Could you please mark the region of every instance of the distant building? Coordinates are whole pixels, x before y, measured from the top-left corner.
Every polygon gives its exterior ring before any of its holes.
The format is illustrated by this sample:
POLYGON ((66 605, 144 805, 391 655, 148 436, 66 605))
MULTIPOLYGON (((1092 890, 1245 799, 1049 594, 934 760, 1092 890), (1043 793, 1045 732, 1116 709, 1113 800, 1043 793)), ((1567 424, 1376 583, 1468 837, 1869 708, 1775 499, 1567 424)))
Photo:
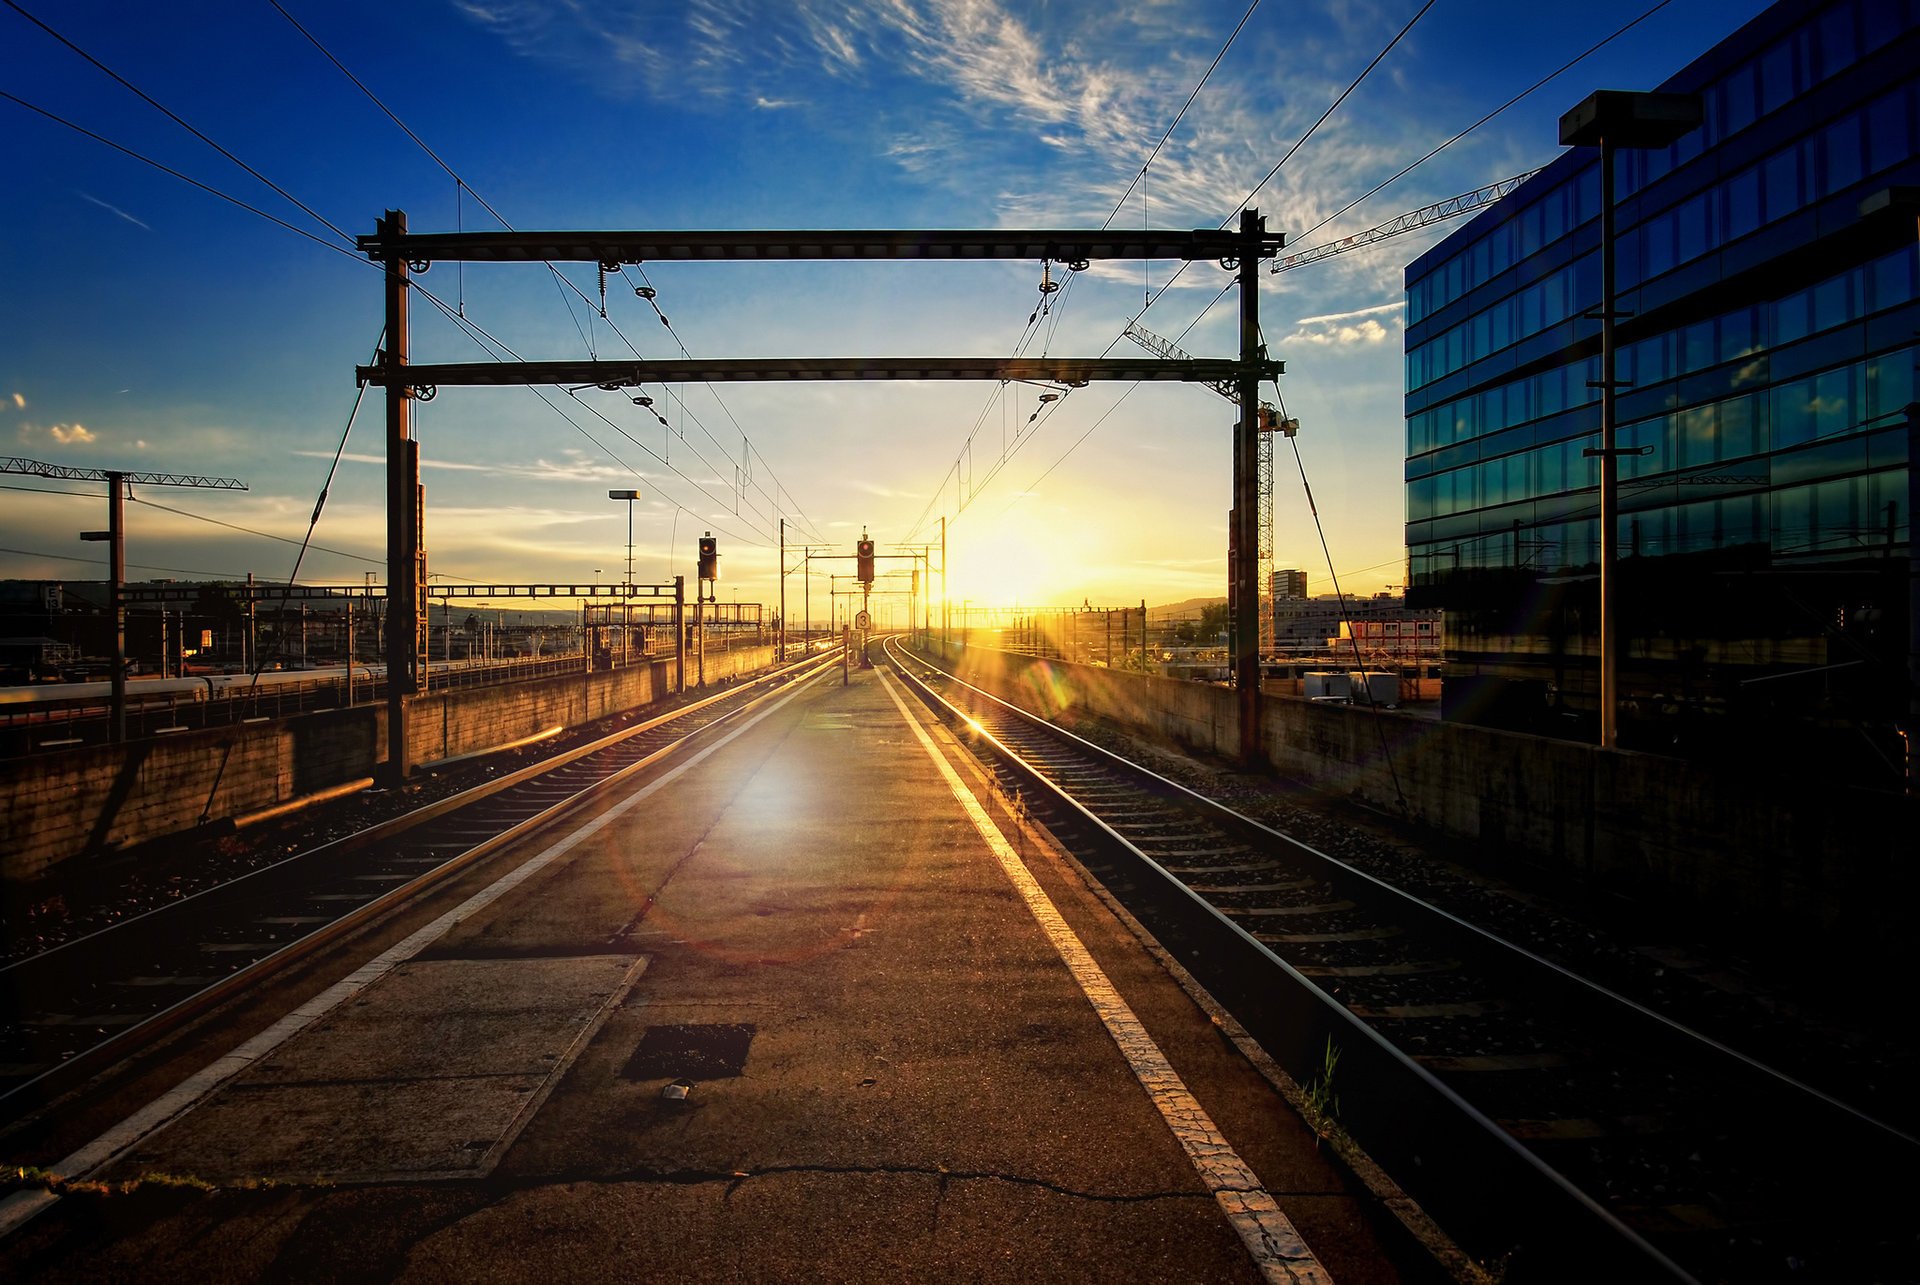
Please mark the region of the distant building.
POLYGON ((1352 661, 1350 640, 1357 639, 1383 653, 1377 657, 1382 663, 1394 658, 1384 654, 1385 641, 1392 638, 1396 652, 1403 637, 1407 642, 1408 660, 1435 659, 1442 627, 1440 610, 1410 608, 1400 595, 1383 593, 1366 599, 1331 595, 1274 600, 1275 652, 1298 657, 1327 656, 1344 664, 1352 661), (1415 639, 1429 639, 1423 650, 1412 645, 1415 639))
POLYGON ((1293 569, 1272 571, 1271 577, 1269 595, 1272 600, 1291 599, 1305 599, 1308 595, 1307 576, 1303 570, 1293 569))
MULTIPOLYGON (((1890 186, 1920 184, 1920 8, 1891 0, 1783 0, 1658 87, 1703 95, 1705 123, 1668 148, 1618 156, 1619 446, 1646 451, 1620 461, 1620 734, 1623 747, 1721 751, 1820 766, 1854 780, 1896 781, 1906 704, 1908 491, 1919 311, 1914 218, 1863 219, 1861 200, 1890 186)), ((1600 216, 1597 153, 1576 148, 1411 264, 1406 275, 1407 530, 1412 602, 1446 611, 1445 717, 1587 738, 1597 729, 1598 505, 1599 392, 1600 216)), ((1542 141, 1555 138, 1555 117, 1541 117, 1542 141)))

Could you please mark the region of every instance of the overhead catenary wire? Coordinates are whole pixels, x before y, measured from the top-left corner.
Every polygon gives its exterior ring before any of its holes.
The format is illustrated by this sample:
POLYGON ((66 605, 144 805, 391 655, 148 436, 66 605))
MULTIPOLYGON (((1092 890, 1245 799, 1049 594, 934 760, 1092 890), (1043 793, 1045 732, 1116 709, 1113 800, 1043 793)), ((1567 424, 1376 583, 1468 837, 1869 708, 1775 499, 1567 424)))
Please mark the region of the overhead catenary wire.
MULTIPOLYGON (((1319 128, 1378 66, 1432 7, 1435 0, 1426 0, 1414 14, 1321 114, 1302 136, 1293 143, 1263 179, 1252 188, 1219 226, 1229 227, 1237 216, 1279 172, 1319 128)), ((1140 310, 1130 318, 1100 355, 1104 358, 1120 343, 1129 329, 1145 315, 1159 299, 1164 298, 1167 292, 1192 263, 1186 263, 1174 272, 1156 294, 1150 294, 1140 310)), ((1041 477, 1048 475, 1090 435, 1091 429, 1080 437, 1041 477)), ((1201 311, 1202 318, 1233 287, 1231 282, 1201 311)), ((1049 408, 1046 416, 1049 420, 1066 401, 1064 397, 1049 408)), ((1191 330, 1197 319, 1186 328, 1191 330)))
MULTIPOLYGON (((54 113, 0 89, 0 95, 40 115, 127 155, 194 187, 235 205, 282 228, 335 252, 360 265, 377 271, 381 268, 345 246, 338 246, 302 228, 150 158, 134 150, 65 119, 54 113)), ((483 333, 456 310, 449 307, 429 290, 414 281, 414 288, 450 318, 463 327, 485 349, 487 344, 482 339, 483 333)), ((637 477, 639 473, 620 459, 616 453, 608 449, 576 422, 562 412, 557 404, 542 396, 545 402, 592 442, 637 477)), ((674 472, 696 488, 706 493, 694 480, 676 468, 674 472)), ((707 497, 718 505, 719 501, 709 493, 707 497)), ((510 349, 500 347, 517 358, 510 349)), ((491 336, 485 336, 485 340, 491 340, 491 336)))
MULTIPOLYGON (((362 80, 310 30, 298 21, 279 0, 268 0, 272 7, 437 165, 456 182, 456 196, 464 192, 472 195, 482 208, 505 228, 513 231, 513 224, 502 215, 414 130, 410 127, 362 80)), ((591 314, 596 311, 635 356, 645 357, 607 313, 604 306, 604 273, 603 278, 603 302, 598 305, 554 264, 548 261, 546 265, 565 299, 566 290, 570 290, 588 306, 591 314)), ((643 294, 636 288, 635 293, 648 301, 685 356, 692 357, 655 300, 656 293, 649 280, 647 293, 643 294)), ((707 388, 750 450, 757 451, 749 436, 710 382, 707 388)), ((729 449, 717 439, 679 395, 672 394, 714 445, 724 451, 729 449)), ((568 312, 591 356, 596 356, 594 342, 567 300, 568 312)), ((781 507, 777 495, 758 488, 776 509, 781 507)), ((813 529, 813 522, 796 505, 796 511, 809 530, 813 529)), ((702 463, 718 475, 719 470, 702 455, 702 463)), ((464 315, 464 306, 454 309, 457 314, 464 315)), ((776 489, 783 489, 775 476, 776 489)), ((738 504, 738 489, 734 504, 738 504)), ((762 451, 761 460, 767 459, 762 451)))
POLYGON ((86 50, 23 7, 17 0, 0 0, 61 44, 184 129, 350 245, 354 242, 351 236, 279 185, 129 81, 86 50))
MULTIPOLYGON (((1527 88, 1509 98, 1505 102, 1464 129, 1459 131, 1383 182, 1377 185, 1368 192, 1344 205, 1341 209, 1323 219, 1299 235, 1303 237, 1311 234, 1406 175, 1422 164, 1438 155, 1447 148, 1465 138, 1515 105, 1644 22, 1669 4, 1672 0, 1657 0, 1651 6, 1625 23, 1608 35, 1569 59, 1554 71, 1536 81, 1527 88)), ((1348 88, 1342 97, 1349 93, 1396 43, 1407 34, 1411 27, 1426 11, 1430 4, 1421 9, 1374 61, 1348 88)), ((1267 184, 1306 139, 1305 135, 1288 152, 1267 176, 1241 204, 1243 209, 1256 193, 1267 184)), ((1182 338, 1221 301, 1232 288, 1231 282, 1213 298, 1181 333, 1182 338)), ((1028 489, 1036 485, 1055 469, 1082 444, 1091 433, 1091 428, 1078 438, 1028 489)), ((1176 272, 1162 288, 1161 294, 1153 298, 1157 303, 1181 272, 1176 272)), ((1129 328, 1143 317, 1148 309, 1144 308, 1127 323, 1129 328)), ((1109 352, 1120 342, 1117 337, 1103 353, 1109 352)), ((1321 118, 1322 122, 1331 111, 1331 107, 1321 118)), ((1104 422, 1107 416, 1103 415, 1096 425, 1104 422)))
POLYGON ((4 90, 0 90, 0 97, 153 168, 195 188, 279 226, 284 229, 364 266, 377 267, 351 249, 328 240, 228 193, 187 175, 133 149, 84 127, 50 110, 4 90))
MULTIPOLYGON (((1103 230, 1111 225, 1147 172, 1257 9, 1261 0, 1252 1, 1182 105, 1102 224, 1103 230)), ((1041 296, 1013 348, 1013 356, 1020 357, 1040 331, 1041 322, 1046 322, 1047 343, 1042 351, 1050 351, 1052 339, 1079 273, 1070 270, 1058 287, 1060 299, 1051 302, 1045 277, 1041 286, 1041 296)), ((1004 407, 1005 385, 988 396, 952 464, 930 493, 928 502, 904 538, 911 539, 926 529, 930 514, 943 493, 947 478, 956 476, 997 397, 1004 407)), ((1000 459, 990 468, 985 478, 973 490, 975 494, 989 484, 1011 457, 1004 445, 1000 459)), ((1033 436, 1029 433, 1016 434, 1013 444, 1014 453, 1033 436)), ((1032 426, 1045 408, 1045 403, 1030 416, 1027 425, 1032 426)), ((971 502, 970 498, 964 503, 957 503, 955 517, 971 502)), ((1143 199, 1143 223, 1146 217, 1143 199)))
MULTIPOLYGON (((432 292, 415 284, 420 294, 464 331, 484 351, 498 359, 503 352, 511 360, 520 360, 519 354, 467 317, 462 316, 432 292)), ((631 436, 624 428, 575 395, 572 400, 612 428, 628 441, 658 461, 719 507, 722 503, 699 482, 671 463, 662 455, 631 436)), ((570 416, 539 387, 528 384, 528 389, 603 452, 637 478, 642 476, 639 471, 591 434, 570 416)), ((729 538, 742 539, 736 533, 728 531, 729 538)), ((744 540, 745 544, 759 544, 765 541, 744 540)))
POLYGON ((1470 125, 1454 134, 1388 178, 1297 235, 1297 239, 1304 239, 1394 183, 1447 148, 1460 141, 1556 79, 1671 4, 1673 0, 1657 0, 1650 7, 1525 89, 1514 95, 1470 125))

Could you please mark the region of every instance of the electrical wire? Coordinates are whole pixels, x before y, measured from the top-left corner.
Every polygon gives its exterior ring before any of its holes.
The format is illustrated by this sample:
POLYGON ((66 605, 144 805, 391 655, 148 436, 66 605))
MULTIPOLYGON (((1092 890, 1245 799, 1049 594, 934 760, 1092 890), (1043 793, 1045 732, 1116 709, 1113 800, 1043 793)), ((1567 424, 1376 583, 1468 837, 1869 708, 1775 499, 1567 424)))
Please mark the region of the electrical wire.
POLYGON ((1206 71, 1199 80, 1183 105, 1152 150, 1133 181, 1123 193, 1101 227, 1106 228, 1119 213, 1137 185, 1143 181, 1150 167, 1170 137, 1259 5, 1260 0, 1252 0, 1239 22, 1223 44, 1206 71))
MULTIPOLYGON (((1252 0, 1248 7, 1147 157, 1136 176, 1119 198, 1114 208, 1102 223, 1103 230, 1112 224, 1137 186, 1143 182, 1152 164, 1229 50, 1259 6, 1260 0, 1252 0)), ((1047 342, 1042 352, 1049 351, 1063 311, 1079 273, 1070 270, 1060 287, 1060 297, 1056 305, 1049 302, 1044 283, 1041 288, 1041 300, 1030 315, 1020 337, 1014 345, 1012 356, 1017 358, 1024 354, 1033 338, 1039 334, 1039 324, 1043 319, 1050 320, 1047 330, 1047 342)), ((947 477, 955 477, 961 467, 961 461, 968 456, 978 432, 998 398, 1004 408, 1005 384, 994 393, 990 393, 950 467, 930 494, 928 502, 910 528, 905 538, 910 540, 925 529, 933 507, 943 493, 947 477)), ((1010 459, 1011 455, 1003 444, 1001 457, 972 491, 975 495, 987 486, 1010 459)), ((1016 453, 1033 435, 1025 434, 1015 436, 1012 454, 1016 453)), ((970 497, 963 503, 957 503, 955 518, 972 502, 970 497)), ((1031 426, 1042 413, 1038 408, 1028 422, 1031 426)), ((1110 354, 1117 339, 1105 351, 1110 354)), ((1044 417, 1051 419, 1051 411, 1044 417)))
POLYGON ((1670 4, 1673 0, 1658 0, 1655 4, 1555 70, 1513 96, 1469 126, 1453 135, 1398 172, 1296 236, 1296 240, 1303 240, 1400 179, 1447 148, 1463 139, 1648 19, 1670 4))
POLYGON ((152 97, 26 9, 16 0, 0 0, 63 45, 187 131, 350 245, 354 239, 330 221, 152 97))
POLYGON ((75 123, 49 110, 4 90, 0 90, 0 97, 160 171, 193 187, 227 202, 360 264, 377 267, 350 249, 341 246, 170 167, 141 153, 75 123))
MULTIPOLYGON (((268 0, 273 8, 358 89, 437 165, 456 182, 457 190, 472 194, 477 202, 506 229, 513 231, 513 225, 470 185, 418 134, 414 131, 363 81, 357 76, 310 31, 295 18, 279 0, 268 0)), ((544 264, 553 276, 564 300, 569 289, 592 311, 595 307, 594 301, 550 261, 544 264)), ((643 295, 636 287, 635 293, 648 301, 685 356, 691 359, 691 355, 655 299, 656 293, 648 280, 648 293, 643 295)), ((709 381, 706 386, 750 450, 755 451, 750 438, 709 381)), ((645 360, 644 356, 613 320, 607 316, 603 302, 599 308, 599 314, 636 357, 645 360)), ((728 450, 677 394, 669 394, 677 400, 714 445, 723 451, 728 450)), ((593 342, 574 311, 571 300, 566 300, 568 312, 591 356, 597 357, 593 342)), ((763 488, 757 488, 778 509, 778 499, 763 488)), ((700 456, 702 463, 718 475, 719 471, 705 456, 700 456)), ((813 528, 812 520, 800 512, 808 528, 813 528)), ((464 307, 455 310, 464 316, 464 307)), ((646 281, 646 275, 643 268, 640 275, 646 281)), ((625 268, 622 264, 621 271, 625 277, 625 268)), ((736 508, 738 497, 736 486, 736 508)))
MULTIPOLYGON (((129 562, 127 568, 220 580, 238 580, 244 578, 245 573, 222 572, 129 562)), ((55 554, 49 552, 0 547, 0 553, 94 566, 109 566, 105 560, 55 554)))
MULTIPOLYGON (((288 537, 244 526, 154 501, 143 499, 136 495, 128 498, 134 503, 165 512, 275 542, 297 546, 303 550, 310 547, 317 551, 379 566, 385 566, 386 559, 320 545, 310 545, 308 540, 288 537)), ((294 574, 296 578, 299 564, 297 560, 294 574)))

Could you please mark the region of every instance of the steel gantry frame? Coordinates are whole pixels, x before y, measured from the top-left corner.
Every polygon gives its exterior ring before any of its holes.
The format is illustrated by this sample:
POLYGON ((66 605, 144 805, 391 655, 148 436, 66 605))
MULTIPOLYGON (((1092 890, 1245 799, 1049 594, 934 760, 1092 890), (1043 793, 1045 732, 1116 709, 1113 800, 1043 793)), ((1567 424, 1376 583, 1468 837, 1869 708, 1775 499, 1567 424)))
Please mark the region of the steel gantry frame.
MULTIPOLYGON (((1258 326, 1258 264, 1284 248, 1284 236, 1267 231, 1259 213, 1243 209, 1236 228, 1128 232, 1051 230, 576 231, 409 233, 404 211, 387 211, 371 236, 357 237, 357 250, 385 267, 387 342, 374 364, 356 368, 359 381, 386 389, 388 434, 389 583, 400 595, 389 606, 417 617, 421 600, 419 454, 411 433, 409 402, 432 396, 439 386, 573 384, 614 389, 645 383, 763 380, 933 379, 1046 380, 1078 386, 1094 380, 1232 382, 1240 389, 1241 414, 1234 447, 1235 532, 1230 573, 1235 597, 1257 604, 1256 399, 1258 382, 1283 374, 1283 363, 1268 359, 1258 326), (996 260, 1038 259, 1082 270, 1097 260, 1214 260, 1237 275, 1242 300, 1239 359, 1187 361, 1047 358, 918 358, 524 361, 413 365, 409 357, 408 290, 411 276, 436 262, 589 262, 609 271, 645 261, 996 260)), ((414 689, 415 652, 406 634, 389 626, 388 776, 397 781, 408 776, 405 699, 414 689)), ((1248 761, 1260 758, 1257 613, 1245 612, 1236 626, 1241 752, 1248 761)))

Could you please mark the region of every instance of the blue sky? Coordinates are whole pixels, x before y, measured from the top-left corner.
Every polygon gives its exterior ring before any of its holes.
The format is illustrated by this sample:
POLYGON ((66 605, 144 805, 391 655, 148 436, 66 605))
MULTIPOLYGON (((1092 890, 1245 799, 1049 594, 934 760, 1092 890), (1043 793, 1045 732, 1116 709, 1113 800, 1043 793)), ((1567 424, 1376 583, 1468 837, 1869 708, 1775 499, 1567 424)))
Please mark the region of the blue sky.
MULTIPOLYGON (((1418 0, 1264 0, 1126 201, 1120 199, 1247 7, 1246 0, 1113 3, 995 0, 431 0, 279 2, 446 163, 429 157, 267 0, 142 5, 18 0, 23 7, 351 237, 399 207, 416 231, 496 228, 481 199, 518 228, 693 228, 1218 226, 1419 8, 1418 0)), ((459 581, 612 581, 624 574, 628 511, 605 492, 634 486, 635 579, 692 574, 693 538, 711 529, 723 550, 722 600, 775 601, 777 518, 795 543, 926 542, 948 517, 955 600, 1118 604, 1224 593, 1231 406, 1199 387, 1092 385, 1044 408, 1031 385, 862 383, 650 388, 652 411, 615 394, 513 389, 448 389, 418 409, 431 571, 459 581)), ((0 452, 61 465, 240 477, 246 493, 139 487, 128 518, 130 576, 287 575, 354 403, 353 365, 368 361, 381 323, 380 277, 335 234, 8 7, 0 8, 0 89, 310 232, 309 240, 8 101, 0 99, 0 452)), ((1227 278, 1215 265, 1114 265, 1077 276, 1032 336, 1040 264, 656 265, 608 282, 606 322, 592 265, 543 267, 435 264, 422 286, 524 357, 650 356, 975 355, 1102 353, 1153 292, 1143 324, 1199 356, 1233 355, 1233 296, 1202 315, 1227 278), (648 282, 670 327, 631 288, 648 282)), ((1402 576, 1401 271, 1451 224, 1262 281, 1262 318, 1343 588, 1374 593, 1402 576)), ((1649 7, 1439 0, 1251 203, 1296 236, 1649 7)), ((1765 7, 1759 0, 1675 0, 1626 35, 1297 247, 1352 232, 1553 159, 1557 115, 1595 87, 1650 88, 1765 7)), ((4 476, 0 501, 0 577, 103 577, 77 532, 105 525, 100 486, 4 476)), ((383 419, 371 395, 354 425, 300 578, 338 584, 383 572, 383 419)), ((1317 592, 1328 576, 1289 448, 1279 447, 1275 564, 1305 567, 1317 592)), ((414 360, 480 360, 475 341, 421 300, 415 307, 414 360)))

